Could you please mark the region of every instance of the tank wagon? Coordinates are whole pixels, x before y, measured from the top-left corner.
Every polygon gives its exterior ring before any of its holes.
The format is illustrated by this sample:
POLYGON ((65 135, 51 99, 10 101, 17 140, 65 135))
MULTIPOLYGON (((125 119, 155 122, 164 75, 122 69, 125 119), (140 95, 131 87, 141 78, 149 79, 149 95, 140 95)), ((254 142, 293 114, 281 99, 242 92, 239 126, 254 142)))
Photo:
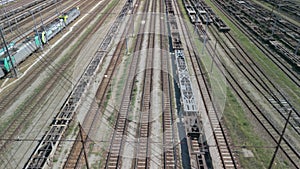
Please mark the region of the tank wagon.
POLYGON ((6 54, 6 51, 3 47, 0 51, 1 56, 0 61, 0 78, 4 77, 12 68, 12 64, 17 65, 21 63, 23 61, 29 56, 37 50, 44 44, 46 43, 57 34, 65 27, 77 18, 80 14, 79 8, 75 7, 70 10, 62 15, 57 19, 53 21, 45 26, 40 27, 36 34, 32 37, 27 38, 24 40, 16 44, 13 42, 8 45, 9 51, 12 57, 12 62, 6 54))

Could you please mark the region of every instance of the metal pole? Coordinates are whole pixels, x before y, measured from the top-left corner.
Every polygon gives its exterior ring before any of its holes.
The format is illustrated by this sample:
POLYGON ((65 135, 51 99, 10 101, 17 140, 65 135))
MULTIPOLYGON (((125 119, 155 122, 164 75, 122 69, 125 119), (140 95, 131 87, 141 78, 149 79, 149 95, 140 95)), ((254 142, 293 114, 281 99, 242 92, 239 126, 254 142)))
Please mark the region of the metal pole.
MULTIPOLYGON (((273 37, 276 25, 277 21, 277 16, 274 12, 275 16, 275 20, 272 27, 272 35, 271 36, 273 37)), ((279 3, 278 12, 279 14, 280 11, 280 7, 281 7, 279 3)))
POLYGON ((59 0, 60 6, 60 15, 63 15, 62 8, 62 0, 59 0))
POLYGON ((126 54, 129 54, 128 45, 128 37, 126 35, 125 39, 126 45, 126 54))
POLYGON ((204 54, 204 52, 206 44, 207 33, 208 21, 208 15, 206 12, 206 22, 205 33, 204 42, 202 50, 202 54, 204 54))
POLYGON ((196 12, 195 19, 195 21, 193 33, 194 35, 196 31, 197 31, 198 21, 198 16, 196 12))
POLYGON ((214 48, 214 53, 212 57, 211 68, 210 72, 212 73, 213 65, 214 61, 214 57, 216 57, 216 52, 217 40, 216 40, 214 48))
POLYGON ((2 27, 0 25, 0 32, 5 48, 5 49, 7 53, 11 63, 15 77, 17 78, 18 74, 17 75, 17 70, 16 69, 13 61, 8 48, 6 42, 2 31, 2 27))
POLYGON ((56 13, 58 17, 60 14, 58 11, 57 4, 57 0, 55 2, 56 13))
MULTIPOLYGON (((38 33, 39 33, 37 29, 35 18, 33 12, 30 11, 30 13, 32 16, 34 23, 34 29, 36 33, 36 35, 38 36, 40 43, 41 41, 42 42, 38 33)), ((40 47, 43 51, 43 47, 42 43, 41 43, 40 47)))
POLYGON ((295 55, 297 55, 299 49, 300 43, 300 37, 298 40, 298 44, 295 50, 295 55))
POLYGON ((79 122, 80 133, 82 145, 83 146, 84 156, 86 164, 87 169, 89 169, 89 165, 86 152, 85 149, 85 141, 87 141, 83 138, 82 127, 80 123, 79 122))
POLYGON ((271 169, 273 164, 278 150, 281 142, 283 138, 283 136, 285 132, 287 125, 289 121, 290 115, 291 117, 292 110, 289 110, 289 114, 284 127, 281 135, 280 136, 279 140, 276 147, 275 151, 269 166, 268 169, 271 169))
POLYGON ((133 7, 131 12, 132 20, 132 36, 134 36, 134 18, 133 9, 134 9, 133 7))
MULTIPOLYGON (((8 19, 6 7, 4 5, 4 12, 6 19, 8 19)), ((10 20, 7 20, 9 25, 9 28, 12 34, 12 29, 10 20)), ((4 23, 5 23, 5 22, 4 21, 4 23)))
POLYGON ((18 22, 15 15, 15 11, 14 10, 14 14, 15 18, 14 16, 15 22, 15 28, 16 28, 18 32, 20 32, 19 28, 17 24, 18 22))
POLYGON ((44 24, 43 19, 41 15, 41 8, 39 8, 39 13, 42 25, 43 28, 44 26, 44 24))

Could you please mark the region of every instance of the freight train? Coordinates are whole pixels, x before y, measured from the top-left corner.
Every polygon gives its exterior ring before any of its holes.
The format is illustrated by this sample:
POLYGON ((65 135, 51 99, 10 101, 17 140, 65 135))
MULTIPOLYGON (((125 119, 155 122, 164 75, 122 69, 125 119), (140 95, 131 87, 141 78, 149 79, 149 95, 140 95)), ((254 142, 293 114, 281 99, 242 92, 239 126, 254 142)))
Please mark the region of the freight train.
POLYGON ((11 42, 11 43, 7 45, 9 51, 12 57, 11 56, 12 60, 11 62, 10 59, 7 55, 6 49, 4 46, 0 51, 0 78, 4 77, 7 73, 11 71, 12 67, 12 63, 15 66, 19 64, 23 61, 29 56, 37 50, 44 44, 45 44, 52 38, 56 35, 64 28, 77 18, 80 14, 79 8, 75 7, 70 10, 62 15, 61 16, 50 23, 44 26, 41 26, 38 31, 36 31, 35 35, 32 37, 27 38, 22 41, 18 43, 11 42))

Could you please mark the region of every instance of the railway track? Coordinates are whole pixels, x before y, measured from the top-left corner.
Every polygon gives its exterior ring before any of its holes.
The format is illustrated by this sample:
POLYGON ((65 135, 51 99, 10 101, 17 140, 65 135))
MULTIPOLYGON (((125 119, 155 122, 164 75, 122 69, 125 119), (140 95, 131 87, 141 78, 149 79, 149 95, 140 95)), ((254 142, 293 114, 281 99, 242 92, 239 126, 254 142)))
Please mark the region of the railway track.
MULTIPOLYGON (((277 95, 271 92, 274 89, 269 88, 267 83, 264 81, 269 80, 265 76, 266 80, 261 78, 266 75, 259 71, 259 68, 254 69, 250 67, 246 68, 240 68, 246 65, 251 65, 255 66, 255 62, 247 63, 252 60, 246 53, 242 54, 243 51, 239 46, 237 42, 233 42, 233 39, 230 40, 235 47, 236 51, 230 48, 229 49, 227 44, 218 37, 221 35, 218 35, 216 30, 210 30, 213 34, 218 40, 218 41, 226 53, 227 55, 238 68, 241 72, 248 80, 252 85, 256 86, 255 88, 263 95, 267 94, 265 93, 271 94, 266 97, 267 101, 269 97, 273 97, 277 95), (236 62, 236 58, 240 58, 241 62, 246 62, 240 64, 236 62), (261 74, 256 74, 252 71, 258 72, 261 74), (239 57, 242 55, 247 58, 239 57), (257 86, 261 83, 264 83, 259 86, 257 86), (255 82, 252 81, 255 79, 255 82), (263 90, 265 87, 265 91, 263 90), (235 56, 235 58, 232 57, 235 56)), ((253 97, 249 96, 244 88, 240 84, 238 80, 236 79, 232 73, 228 73, 227 77, 222 71, 221 71, 228 81, 232 88, 237 94, 249 110, 267 132, 276 144, 281 132, 271 119, 265 114, 261 107, 256 104, 253 97)), ((280 147, 280 148, 293 165, 297 168, 297 159, 299 162, 299 154, 295 148, 290 142, 290 138, 285 137, 283 138, 284 142, 280 147)), ((216 61, 215 59, 215 63, 220 70, 222 66, 226 71, 226 72, 230 72, 229 68, 222 61, 218 56, 216 61)), ((209 52, 212 57, 214 55, 212 50, 213 48, 211 44, 209 44, 210 46, 209 52)), ((286 119, 287 114, 282 114, 283 118, 286 119)), ((272 83, 270 80, 269 82, 271 85, 272 83)), ((293 127, 292 123, 289 124, 293 127)), ((276 110, 281 113, 278 109, 276 110)), ((232 38, 231 36, 227 38, 232 38)))
POLYGON ((5 18, 10 16, 21 12, 27 8, 31 6, 35 5, 45 0, 34 0, 32 3, 32 0, 24 0, 22 1, 21 1, 17 3, 12 3, 3 5, 3 8, 5 9, 0 10, 0 19, 5 19, 5 18))
POLYGON ((238 168, 237 166, 237 162, 235 159, 235 155, 231 149, 230 141, 226 129, 222 120, 222 115, 216 111, 218 111, 216 108, 213 102, 211 90, 206 81, 205 74, 202 68, 201 67, 200 62, 198 56, 192 51, 188 51, 192 53, 191 55, 191 59, 194 71, 199 76, 196 76, 198 87, 199 85, 201 96, 205 104, 205 108, 209 118, 210 125, 214 132, 213 133, 214 138, 216 141, 216 145, 218 149, 219 154, 221 154, 222 167, 226 168, 238 168))
MULTIPOLYGON (((73 64, 75 60, 70 59, 66 61, 68 62, 63 63, 61 67, 58 69, 51 67, 52 71, 55 71, 55 73, 51 73, 51 77, 48 83, 44 89, 39 92, 41 93, 37 93, 28 100, 27 99, 27 104, 34 105, 32 106, 27 106, 23 111, 21 116, 15 119, 13 119, 13 121, 2 134, 3 138, 7 138, 12 139, 15 137, 16 133, 20 132, 20 130, 24 124, 25 121, 26 123, 38 109, 39 107, 39 103, 44 100, 45 100, 48 95, 47 93, 51 91, 55 86, 55 85, 63 85, 58 83, 59 79, 67 79, 67 82, 73 83, 69 81, 68 80, 68 75, 62 75, 63 70, 64 71, 73 64)), ((15 95, 16 94, 20 95, 22 91, 23 91, 27 88, 30 83, 31 82, 37 78, 37 74, 42 70, 38 68, 34 74, 33 71, 25 81, 29 79, 29 81, 25 83, 24 84, 24 80, 19 87, 22 89, 20 91, 19 88, 15 90, 15 95)), ((94 2, 92 0, 89 4, 85 4, 86 6, 82 8, 83 10, 92 7, 94 2)), ((8 142, 9 141, 6 141, 1 143, 1 149, 2 150, 7 146, 8 142)), ((74 35, 79 34, 84 28, 84 26, 83 26, 77 30, 76 30, 74 35)), ((42 64, 47 64, 52 62, 49 60, 41 60, 42 64)), ((69 55, 73 55, 79 52, 80 48, 76 49, 69 55)), ((58 57, 59 50, 53 53, 53 54, 58 57)), ((70 40, 77 37, 72 36, 67 38, 68 39, 70 40)), ((87 19, 84 23, 89 23, 91 19, 87 19)), ((62 45, 60 51, 66 47, 62 45)), ((62 86, 62 89, 67 91, 68 89, 64 88, 64 86, 62 86)), ((14 95, 14 98, 18 96, 14 95)))
MULTIPOLYGON (((152 81, 153 77, 153 63, 155 43, 154 44, 155 34, 156 16, 151 14, 150 23, 150 28, 148 36, 148 44, 146 58, 146 68, 144 74, 143 86, 141 106, 141 110, 139 114, 139 120, 136 133, 136 138, 138 138, 136 142, 137 146, 135 148, 135 159, 133 163, 134 168, 150 168, 151 148, 151 121, 153 113, 151 109, 151 98, 152 100, 151 94, 153 83, 152 81)), ((151 6, 151 12, 156 12, 157 4, 157 0, 153 0, 151 6)), ((145 5, 150 6, 150 3, 145 5)))
MULTIPOLYGON (((238 168, 235 160, 235 156, 230 148, 230 142, 226 133, 226 129, 223 127, 222 118, 217 112, 216 108, 213 103, 210 91, 210 87, 208 87, 206 80, 202 71, 201 65, 198 59, 199 59, 197 55, 194 51, 198 51, 197 50, 191 41, 193 38, 188 30, 187 25, 180 20, 182 27, 184 38, 185 39, 188 53, 191 60, 193 69, 195 73, 198 86, 200 90, 201 95, 209 121, 211 127, 217 150, 220 160, 216 159, 212 159, 216 162, 213 162, 214 165, 220 165, 224 168, 238 168)), ((200 146, 197 147, 193 146, 193 149, 204 149, 200 146)), ((196 145, 198 144, 192 141, 192 145, 196 145)), ((208 146, 213 146, 211 145, 201 145, 205 147, 208 146)), ((215 150, 209 150, 213 152, 215 150)), ((208 166, 203 166, 206 167, 208 166)))
MULTIPOLYGON (((109 34, 100 46, 95 56, 87 67, 84 73, 79 80, 75 88, 68 98, 65 105, 61 109, 61 110, 50 127, 51 128, 48 133, 44 136, 44 140, 39 146, 36 150, 35 153, 29 161, 26 167, 29 168, 39 167, 40 166, 45 165, 45 162, 48 161, 56 150, 56 148, 60 142, 60 140, 68 127, 69 123, 71 122, 73 118, 78 105, 81 101, 82 97, 86 91, 87 88, 96 71, 98 70, 99 66, 102 61, 104 56, 106 53, 105 51, 107 50, 114 35, 118 28, 116 24, 110 31, 112 31, 109 34), (49 147, 49 149, 45 151, 44 147, 49 147), (52 139, 52 135, 56 135, 56 137, 52 139), (53 147, 50 145, 54 145, 53 147)), ((100 25, 105 21, 105 16, 102 21, 97 23, 94 29, 95 31, 98 30, 100 25)), ((109 1, 105 1, 108 4, 104 4, 97 8, 103 9, 107 5, 108 5, 109 1)), ((80 137, 83 139, 86 138, 86 135, 80 137)), ((65 167, 69 167, 66 164, 65 167)), ((80 166, 79 162, 76 167, 78 164, 80 166)), ((97 15, 97 13, 94 14, 97 15)))
MULTIPOLYGON (((160 28, 161 32, 160 37, 161 53, 161 88, 164 94, 162 96, 162 102, 163 117, 162 122, 163 126, 163 155, 164 167, 165 169, 169 169, 173 168, 174 169, 179 168, 180 164, 179 163, 180 161, 178 157, 178 152, 175 134, 176 136, 176 131, 174 127, 175 123, 175 117, 173 108, 172 104, 173 98, 172 100, 171 83, 170 85, 171 80, 169 77, 169 58, 167 58, 171 56, 165 54, 163 51, 168 51, 168 45, 165 44, 168 40, 166 36, 161 36, 163 35, 167 35, 167 32, 165 23, 160 20, 160 28)), ((160 7, 159 5, 160 13, 162 13, 163 14, 165 10, 162 10, 165 8, 164 1, 160 1, 160 7)))
POLYGON ((22 25, 22 22, 20 22, 26 18, 31 18, 31 15, 35 15, 43 10, 50 10, 47 8, 50 8, 52 6, 57 6, 57 4, 55 3, 60 3, 54 0, 53 0, 51 1, 41 2, 37 3, 32 6, 30 6, 24 10, 19 14, 14 14, 8 17, 9 16, 5 15, 5 18, 2 19, 0 23, 0 24, 4 25, 2 27, 4 34, 9 33, 6 31, 14 31, 11 29, 16 29, 16 24, 22 25), (18 23, 19 22, 21 23, 18 23))
MULTIPOLYGON (((57 6, 57 4, 53 2, 50 5, 46 6, 42 9, 41 8, 36 6, 32 6, 31 8, 35 8, 40 10, 34 13, 30 14, 31 11, 26 11, 26 13, 25 14, 21 14, 19 15, 24 15, 22 18, 16 19, 18 18, 13 18, 15 23, 17 23, 13 26, 14 25, 5 25, 8 26, 5 30, 4 28, 4 33, 6 40, 7 43, 12 42, 18 42, 25 38, 27 38, 31 35, 36 33, 36 27, 39 31, 39 28, 57 18, 63 11, 58 11, 58 9, 64 9, 64 11, 71 9, 71 8, 75 6, 80 6, 78 5, 83 3, 78 0, 74 1, 66 0, 67 1, 60 2, 60 6, 57 6)), ((16 17, 14 15, 10 17, 16 17)), ((49 2, 45 3, 48 4, 49 2)))
POLYGON ((213 0, 214 5, 235 25, 241 31, 260 49, 275 65, 291 79, 294 83, 296 85, 299 87, 300 87, 300 80, 299 71, 295 70, 292 69, 295 69, 291 66, 284 60, 279 56, 275 56, 274 58, 274 55, 278 55, 271 51, 270 48, 266 47, 266 45, 256 36, 248 30, 231 15, 226 11, 222 8, 218 2, 213 0))
POLYGON ((247 76, 249 80, 251 77, 257 81, 257 84, 253 83, 251 84, 255 85, 257 90, 261 92, 264 96, 267 101, 271 104, 284 119, 285 121, 287 118, 287 114, 285 113, 289 110, 293 111, 292 112, 291 117, 292 120, 288 122, 296 133, 296 135, 300 135, 300 130, 299 125, 300 121, 300 114, 288 100, 288 99, 272 81, 259 67, 247 53, 243 48, 234 38, 231 34, 225 34, 225 35, 229 41, 237 47, 238 51, 242 51, 238 53, 243 57, 239 60, 244 60, 245 62, 250 61, 250 64, 244 64, 240 67, 244 67, 246 70, 250 70, 248 75, 247 76))
MULTIPOLYGON (((11 89, 10 89, 7 91, 1 91, 0 109, 3 110, 0 112, 0 116, 2 116, 9 107, 13 104, 15 100, 14 98, 17 98, 22 92, 26 90, 26 89, 30 83, 31 82, 35 81, 35 79, 39 76, 35 76, 38 74, 43 70, 44 70, 45 65, 51 63, 51 61, 55 60, 61 50, 65 48, 65 46, 61 46, 57 48, 56 48, 55 52, 54 52, 50 54, 56 57, 49 57, 41 59, 41 65, 31 72, 29 74, 26 78, 24 78, 22 82, 16 82, 18 87, 11 89), (38 73, 33 73, 36 72, 38 73)), ((57 71, 57 68, 50 64, 50 66, 53 71, 57 71)), ((83 6, 84 2, 82 2, 79 6, 84 10, 87 8, 83 6)), ((68 38, 64 41, 70 41, 71 39, 71 37, 66 37, 68 38)), ((36 58, 37 58, 39 54, 35 53, 33 54, 35 57, 36 58)), ((80 32, 77 29, 76 33, 80 32)), ((73 38, 75 38, 74 35, 73 38)))
MULTIPOLYGON (((238 71, 242 72, 246 76, 248 80, 263 96, 278 113, 280 117, 281 121, 281 127, 286 120, 288 115, 288 111, 291 110, 293 119, 289 121, 290 129, 293 134, 290 133, 290 136, 285 136, 287 140, 289 140, 291 144, 284 144, 284 147, 287 147, 287 153, 292 156, 287 158, 291 159, 292 157, 294 160, 293 164, 295 167, 295 163, 299 158, 299 153, 296 149, 297 145, 293 146, 290 145, 298 142, 299 130, 299 114, 289 102, 288 100, 282 92, 263 71, 259 68, 255 62, 250 56, 246 54, 245 50, 235 41, 230 33, 226 33, 225 36, 231 44, 225 44, 225 41, 223 37, 218 41, 224 41, 222 46, 231 60, 239 69, 238 71), (227 47, 233 45, 236 50, 227 47), (238 55, 244 56, 239 58, 238 55)), ((280 132, 278 129, 278 123, 271 119, 273 115, 264 115, 263 119, 264 118, 268 118, 271 120, 264 121, 260 124, 266 123, 273 123, 271 127, 269 124, 267 128, 274 128, 272 134, 278 136, 280 132)), ((214 33, 215 38, 221 36, 220 34, 214 33)), ((210 51, 211 56, 213 57, 213 51, 210 51)), ((263 117, 258 115, 254 117, 263 117)), ((218 31, 214 29, 214 32, 218 31)), ((261 109, 259 113, 262 113, 261 109)), ((258 106, 257 108, 262 109, 258 106)), ((295 84, 297 82, 294 80, 295 84)))
MULTIPOLYGON (((131 64, 124 91, 124 95, 123 95, 119 112, 117 116, 117 123, 115 124, 114 131, 111 138, 111 142, 107 156, 105 166, 105 168, 120 168, 121 164, 124 146, 124 142, 125 142, 128 125, 128 116, 131 99, 132 90, 133 90, 138 61, 138 53, 139 55, 141 48, 142 50, 142 44, 144 37, 143 31, 144 33, 145 31, 145 24, 141 24, 138 30, 138 32, 143 34, 138 34, 133 53, 134 53, 131 63, 131 64)), ((148 0, 145 3, 143 10, 144 13, 148 11, 150 1, 148 0)), ((143 15, 141 20, 146 20, 147 15, 143 15)))
MULTIPOLYGON (((96 98, 93 102, 88 115, 87 114, 82 125, 82 126, 87 132, 83 139, 79 132, 75 140, 86 140, 88 136, 96 134, 92 129, 97 128, 97 123, 102 115, 101 113, 105 107, 106 93, 108 92, 111 81, 117 67, 121 61, 122 57, 122 52, 125 46, 125 40, 121 40, 118 44, 114 53, 113 57, 110 62, 109 66, 107 69, 105 74, 106 76, 101 82, 100 86, 99 86, 97 91, 96 98)), ((81 162, 84 152, 88 153, 88 150, 83 150, 83 144, 79 142, 74 142, 70 153, 68 156, 67 160, 64 165, 64 169, 71 168, 78 168, 82 162, 81 162)), ((124 6, 117 19, 116 18, 115 24, 111 27, 111 31, 107 35, 105 39, 109 39, 113 37, 122 21, 126 15, 130 7, 130 3, 128 1, 124 6)), ((130 27, 127 27, 122 36, 123 38, 128 32, 130 27)), ((99 52, 105 50, 106 46, 104 49, 100 49, 99 52)), ((85 147, 89 147, 88 143, 84 143, 88 145, 85 147)), ((111 11, 114 9, 112 7, 111 11)))
MULTIPOLYGON (((186 157, 182 156, 183 160, 183 167, 202 168, 221 167, 234 168, 234 163, 233 163, 230 151, 226 146, 223 147, 215 146, 218 142, 211 138, 209 143, 207 143, 206 137, 210 137, 209 132, 209 127, 204 127, 203 120, 204 115, 200 114, 196 104, 194 100, 192 84, 190 79, 188 70, 186 66, 185 55, 188 54, 190 58, 193 53, 191 53, 189 47, 193 45, 191 45, 187 32, 186 28, 186 24, 183 23, 182 18, 178 18, 174 19, 169 19, 171 29, 172 39, 172 47, 175 53, 177 69, 179 80, 179 86, 181 93, 183 107, 183 111, 179 117, 182 125, 184 129, 178 129, 181 130, 185 130, 185 132, 180 134, 181 139, 181 153, 184 154, 189 153, 189 159, 183 159, 186 157), (180 35, 176 35, 179 29, 183 33, 184 39, 182 42, 180 39, 180 35), (183 44, 185 44, 188 48, 187 52, 185 52, 183 44), (214 148, 206 146, 212 143, 213 141, 214 148), (219 149, 223 154, 218 152, 219 149), (209 160, 209 159, 213 158, 213 161, 209 160), (182 137, 184 133, 186 136, 182 137)), ((170 18, 175 14, 182 17, 177 2, 173 1, 173 4, 175 4, 175 10, 172 9, 172 2, 169 1, 167 7, 170 18)), ((223 138, 222 133, 223 132, 217 131, 218 135, 217 139, 223 138)))
MULTIPOLYGON (((52 74, 52 78, 51 79, 46 86, 45 90, 40 91, 42 92, 37 93, 28 100, 27 99, 26 104, 30 105, 34 105, 33 106, 27 107, 21 110, 22 114, 7 126, 1 133, 2 138, 13 138, 24 123, 24 121, 28 121, 30 117, 34 111, 32 111, 38 107, 35 106, 39 106, 38 102, 35 101, 39 100, 43 100, 43 98, 47 97, 47 92, 54 87, 57 83, 58 78, 61 78, 62 72, 63 72, 72 64, 74 60, 69 60, 69 61, 63 64, 59 69, 60 70, 55 70, 56 72, 52 74)), ((12 91, 10 91, 10 93, 1 104, 1 106, 10 106, 8 105, 4 105, 2 104, 14 103, 12 102, 16 100, 14 98, 18 97, 22 92, 24 92, 28 85, 38 77, 37 74, 31 73, 29 78, 26 78, 24 82, 23 80, 20 85, 12 91)), ((7 142, 3 142, 0 147, 0 151, 2 152, 6 146, 7 142)), ((45 61, 45 64, 51 62, 49 61, 45 61)), ((5 108, 1 109, 4 110, 2 113, 5 113, 5 108)), ((74 53, 79 51, 73 51, 74 53)), ((43 69, 42 67, 41 70, 43 69)))
MULTIPOLYGON (((141 107, 138 117, 139 119, 135 138, 137 138, 135 150, 135 158, 133 164, 133 168, 150 168, 151 148, 151 137, 150 139, 151 131, 151 121, 152 116, 151 107, 151 93, 153 85, 152 83, 153 75, 153 67, 154 49, 154 45, 155 34, 152 32, 155 32, 156 19, 155 15, 150 15, 150 28, 149 32, 150 32, 148 39, 147 45, 146 64, 146 68, 144 72, 143 88, 140 107, 141 107)), ((156 10, 157 1, 155 0, 152 3, 151 12, 155 12, 156 10)), ((147 6, 150 6, 150 2, 148 2, 147 6)))

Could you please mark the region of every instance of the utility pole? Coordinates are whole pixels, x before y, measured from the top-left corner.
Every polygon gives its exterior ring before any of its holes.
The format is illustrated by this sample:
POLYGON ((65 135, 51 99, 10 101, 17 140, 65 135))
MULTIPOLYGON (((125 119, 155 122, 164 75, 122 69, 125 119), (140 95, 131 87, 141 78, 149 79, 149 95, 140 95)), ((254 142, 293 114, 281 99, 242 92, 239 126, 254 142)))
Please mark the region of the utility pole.
MULTIPOLYGON (((1 11, 4 11, 4 16, 5 14, 6 19, 8 19, 7 12, 5 5, 3 9, 5 9, 1 11)), ((12 21, 8 20, 9 27, 11 34, 12 32, 11 22, 12 21)), ((5 23, 5 22, 4 21, 4 23, 5 23)), ((7 23, 7 22, 6 21, 6 23, 7 23)))
POLYGON ((300 38, 299 36, 298 43, 298 44, 295 50, 295 53, 293 54, 297 55, 300 45, 300 38))
POLYGON ((41 21, 42 26, 44 29, 44 23, 43 18, 41 14, 41 8, 39 8, 39 14, 41 21))
POLYGON ((18 24, 18 22, 16 18, 15 11, 14 12, 13 16, 14 14, 15 18, 14 16, 15 22, 15 27, 18 32, 20 32, 19 28, 17 24, 18 24))
MULTIPOLYGON (((275 18, 274 21, 272 28, 272 32, 271 36, 272 38, 275 32, 275 28, 277 23, 277 16, 274 11, 275 18)), ((280 10, 281 4, 278 4, 278 13, 280 13, 280 10)), ((273 13, 273 9, 274 9, 273 7, 271 14, 272 16, 273 13)))
POLYGON ((269 169, 271 169, 275 159, 277 153, 279 148, 284 135, 285 131, 291 115, 292 111, 291 109, 287 111, 289 111, 288 117, 286 121, 285 125, 281 134, 278 142, 274 153, 272 159, 268 168, 269 169))
POLYGON ((204 54, 205 49, 206 45, 207 34, 208 22, 208 18, 209 20, 208 15, 206 12, 206 24, 205 31, 204 42, 202 50, 202 54, 204 54))
POLYGON ((86 152, 85 150, 85 146, 86 138, 83 137, 82 127, 80 123, 79 122, 80 134, 81 139, 84 155, 85 161, 87 169, 89 169, 89 165, 86 152))
POLYGON ((39 40, 41 43, 40 47, 43 51, 43 47, 42 40, 40 38, 39 33, 37 29, 37 26, 36 21, 34 15, 32 11, 30 11, 30 13, 32 16, 32 18, 34 22, 34 29, 36 33, 37 37, 38 35, 39 40))
POLYGON ((58 12, 58 9, 57 5, 58 1, 56 0, 55 3, 56 12, 57 16, 60 16, 61 14, 61 12, 58 12))
POLYGON ((5 40, 2 30, 2 28, 0 25, 0 32, 5 48, 6 52, 8 55, 9 59, 11 63, 12 68, 15 76, 17 79, 18 73, 17 75, 17 71, 11 56, 5 40))
POLYGON ((214 48, 214 52, 212 57, 211 60, 212 58, 211 67, 210 73, 214 72, 213 71, 213 67, 214 59, 216 56, 216 52, 217 42, 219 41, 216 40, 214 48))

